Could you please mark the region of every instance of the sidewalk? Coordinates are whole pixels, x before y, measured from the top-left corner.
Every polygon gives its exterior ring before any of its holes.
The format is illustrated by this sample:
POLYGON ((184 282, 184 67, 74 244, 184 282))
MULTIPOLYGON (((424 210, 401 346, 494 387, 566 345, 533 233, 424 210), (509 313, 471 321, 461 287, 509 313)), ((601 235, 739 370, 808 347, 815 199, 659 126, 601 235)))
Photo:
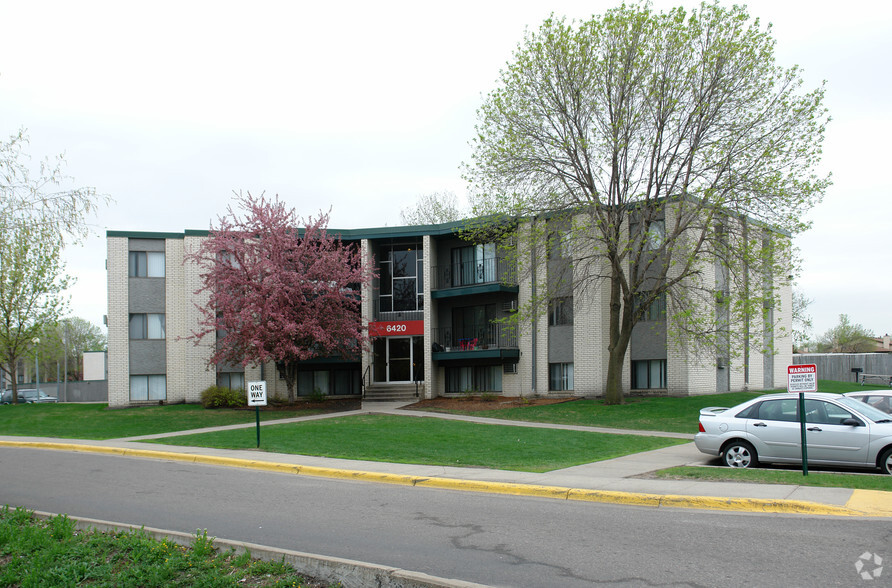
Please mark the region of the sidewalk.
MULTIPOLYGON (((715 460, 701 453, 690 443, 543 473, 534 473, 476 468, 401 464, 272 453, 248 450, 233 450, 140 443, 140 439, 157 439, 189 433, 255 427, 254 423, 199 430, 97 441, 0 436, 0 445, 108 453, 136 457, 180 460, 230 466, 282 471, 298 474, 450 489, 653 506, 760 512, 818 514, 823 515, 892 517, 892 492, 886 492, 784 485, 665 480, 635 477, 672 466, 713 464, 715 460)), ((480 423, 530 427, 556 428, 609 433, 620 433, 693 439, 693 435, 521 422, 429 412, 401 410, 400 404, 366 403, 361 410, 265 422, 260 426, 370 413, 462 420, 480 423)))

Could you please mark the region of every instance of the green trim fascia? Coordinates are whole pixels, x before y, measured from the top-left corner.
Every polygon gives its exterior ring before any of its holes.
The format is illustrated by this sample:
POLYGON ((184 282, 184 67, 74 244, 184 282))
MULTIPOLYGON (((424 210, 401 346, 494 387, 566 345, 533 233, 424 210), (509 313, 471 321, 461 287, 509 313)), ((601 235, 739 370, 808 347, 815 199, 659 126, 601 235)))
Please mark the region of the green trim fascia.
POLYGON ((186 235, 185 233, 167 232, 153 232, 131 231, 127 231, 107 230, 107 238, 111 238, 115 237, 122 238, 147 239, 183 239, 186 235))
POLYGON ((492 349, 482 350, 484 349, 466 351, 436 352, 432 352, 432 359, 439 361, 461 360, 484 359, 517 359, 521 356, 518 348, 508 348, 506 349, 492 349))
POLYGON ((507 285, 498 283, 469 286, 464 286, 446 289, 431 291, 431 299, 441 299, 481 294, 501 292, 514 293, 519 293, 519 286, 515 285, 507 285))
POLYGON ((311 367, 314 365, 336 365, 347 366, 352 364, 361 365, 361 361, 359 358, 353 359, 346 359, 338 357, 321 357, 299 362, 298 363, 299 368, 306 367, 311 367))

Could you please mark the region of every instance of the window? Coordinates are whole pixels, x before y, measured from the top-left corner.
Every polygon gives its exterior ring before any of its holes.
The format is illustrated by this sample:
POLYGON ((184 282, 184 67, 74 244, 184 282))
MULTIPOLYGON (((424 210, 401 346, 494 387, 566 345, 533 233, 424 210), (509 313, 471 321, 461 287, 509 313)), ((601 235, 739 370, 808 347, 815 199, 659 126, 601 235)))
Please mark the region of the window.
POLYGON ((666 359, 654 359, 652 360, 640 360, 631 362, 632 376, 632 380, 631 385, 632 389, 662 389, 667 387, 666 374, 666 359))
POLYGON ((750 417, 752 418, 776 421, 795 422, 799 420, 798 413, 798 398, 794 397, 793 398, 774 400, 767 400, 758 405, 758 411, 750 417))
POLYGON ((549 391, 570 391, 574 389, 573 363, 551 363, 549 366, 549 391))
POLYGON ((130 315, 129 324, 129 329, 130 339, 165 339, 165 314, 150 314, 138 313, 130 315))
POLYGON ((565 260, 570 259, 571 245, 569 231, 554 229, 549 231, 546 245, 547 253, 547 258, 551 260, 565 260))
POLYGON ((423 310, 423 251, 419 243, 400 245, 389 245, 382 248, 381 253, 382 260, 379 264, 379 296, 380 312, 393 312, 423 310))
POLYGON ((158 401, 166 399, 166 376, 162 374, 160 375, 130 375, 130 397, 131 401, 158 401))
POLYGON ((494 282, 498 279, 497 272, 497 266, 496 247, 494 243, 485 244, 452 249, 452 266, 453 286, 459 286, 494 282))
POLYGON ((453 346, 463 347, 470 344, 474 347, 481 345, 495 345, 499 342, 498 333, 498 328, 491 323, 496 319, 496 304, 452 308, 452 340, 448 343, 453 346))
POLYGON ((651 251, 659 249, 665 241, 665 220, 652 220, 648 228, 645 246, 645 250, 651 251))
POLYGON ((154 252, 132 251, 129 254, 129 277, 165 277, 165 256, 164 252, 154 252))
POLYGON ((298 396, 308 396, 318 393, 326 395, 354 395, 361 394, 361 387, 359 370, 353 369, 324 369, 322 370, 302 370, 298 372, 297 391, 298 396))
MULTIPOLYGON (((661 293, 653 300, 643 312, 639 320, 642 321, 660 321, 665 320, 666 314, 666 297, 665 293, 661 293)), ((640 308, 644 300, 648 299, 651 293, 649 290, 635 295, 635 305, 636 309, 640 308)))
POLYGON ((245 389, 244 377, 244 373, 240 372, 217 372, 217 386, 223 388, 227 388, 232 390, 245 389))
POLYGON ((818 400, 805 400, 805 404, 806 422, 818 424, 840 425, 847 419, 853 419, 854 415, 846 410, 832 403, 818 400))
POLYGON ((573 325, 573 297, 562 297, 553 299, 549 305, 548 318, 550 326, 573 325))
POLYGON ((474 366, 446 367, 446 393, 483 392, 502 392, 502 368, 499 364, 495 366, 474 366))

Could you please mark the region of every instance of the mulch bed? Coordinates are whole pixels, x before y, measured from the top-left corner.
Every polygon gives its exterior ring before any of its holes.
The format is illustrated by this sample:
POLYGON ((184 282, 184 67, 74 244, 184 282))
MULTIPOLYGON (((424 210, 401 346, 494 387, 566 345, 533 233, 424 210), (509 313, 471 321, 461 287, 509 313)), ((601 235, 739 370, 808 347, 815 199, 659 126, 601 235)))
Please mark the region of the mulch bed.
MULTIPOLYGON (((305 410, 318 409, 324 412, 338 412, 354 410, 359 410, 361 407, 361 399, 356 398, 334 399, 330 398, 319 402, 314 402, 307 400, 298 400, 293 403, 281 402, 273 402, 265 406, 259 407, 262 412, 305 410)), ((240 410, 246 410, 255 411, 255 407, 244 407, 240 410)))
POLYGON ((426 410, 464 411, 481 411, 530 406, 540 406, 574 401, 580 399, 575 397, 557 398, 536 397, 526 398, 498 396, 484 401, 480 396, 467 397, 440 397, 422 400, 402 408, 413 411, 417 409, 426 410))

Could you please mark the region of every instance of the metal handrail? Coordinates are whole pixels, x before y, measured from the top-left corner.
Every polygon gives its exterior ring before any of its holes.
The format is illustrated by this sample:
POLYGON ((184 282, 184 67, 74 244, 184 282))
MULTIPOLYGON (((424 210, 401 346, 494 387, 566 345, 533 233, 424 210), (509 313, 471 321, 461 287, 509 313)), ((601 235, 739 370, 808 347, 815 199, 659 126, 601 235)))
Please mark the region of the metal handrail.
POLYGON ((474 285, 498 283, 516 285, 517 279, 513 266, 508 259, 499 257, 480 260, 448 264, 444 266, 433 266, 432 271, 432 290, 446 289, 474 285))
POLYGON ((370 365, 366 367, 361 380, 361 396, 364 400, 365 396, 367 387, 371 385, 370 377, 371 379, 371 370, 372 366, 370 365), (366 380, 367 376, 369 379, 369 385, 366 384, 366 380))
POLYGON ((495 349, 518 348, 516 332, 509 326, 497 323, 476 324, 465 325, 461 328, 443 327, 432 329, 432 337, 433 343, 451 351, 463 351, 485 349, 495 349))

